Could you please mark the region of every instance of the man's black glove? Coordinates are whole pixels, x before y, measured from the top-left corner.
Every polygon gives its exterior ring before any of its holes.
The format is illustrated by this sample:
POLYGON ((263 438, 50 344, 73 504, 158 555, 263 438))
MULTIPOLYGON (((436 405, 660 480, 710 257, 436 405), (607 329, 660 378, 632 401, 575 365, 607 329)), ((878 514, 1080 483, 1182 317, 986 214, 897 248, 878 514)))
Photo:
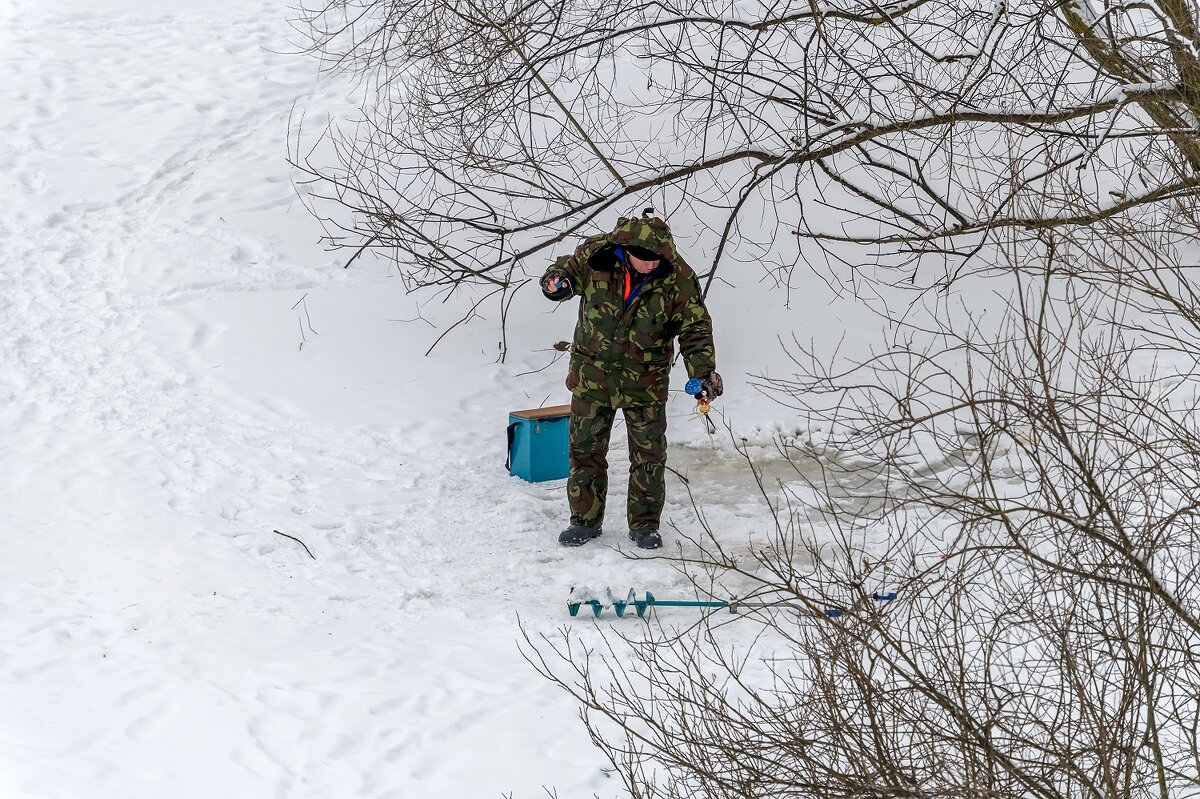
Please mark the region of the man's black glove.
POLYGON ((701 391, 710 400, 720 397, 723 393, 723 381, 720 375, 714 371, 701 379, 701 391))
POLYGON ((571 295, 573 290, 569 277, 564 275, 552 274, 544 279, 541 285, 544 296, 551 300, 558 301, 565 299, 571 295))

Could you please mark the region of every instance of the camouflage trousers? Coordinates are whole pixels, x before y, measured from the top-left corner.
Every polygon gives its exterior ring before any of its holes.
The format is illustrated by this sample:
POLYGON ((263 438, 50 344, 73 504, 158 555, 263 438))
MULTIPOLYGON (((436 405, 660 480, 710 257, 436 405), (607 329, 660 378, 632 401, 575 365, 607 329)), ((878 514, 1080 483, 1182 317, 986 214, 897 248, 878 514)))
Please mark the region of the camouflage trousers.
MULTIPOLYGON (((616 409, 606 404, 572 397, 569 427, 569 463, 568 494, 572 523, 599 527, 604 519, 608 479, 607 452, 616 409)), ((665 501, 666 409, 662 403, 623 408, 627 428, 630 464, 628 491, 628 520, 630 529, 657 529, 665 501)))

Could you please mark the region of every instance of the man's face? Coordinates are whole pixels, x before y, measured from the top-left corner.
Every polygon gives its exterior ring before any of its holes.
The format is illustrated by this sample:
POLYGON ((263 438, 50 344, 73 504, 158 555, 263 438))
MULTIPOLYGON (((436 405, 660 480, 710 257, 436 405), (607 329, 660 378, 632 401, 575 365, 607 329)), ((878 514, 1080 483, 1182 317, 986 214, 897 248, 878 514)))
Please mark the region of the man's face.
POLYGON ((628 253, 627 257, 631 266, 640 274, 647 274, 655 269, 659 264, 661 259, 657 258, 650 260, 640 258, 632 253, 628 253))

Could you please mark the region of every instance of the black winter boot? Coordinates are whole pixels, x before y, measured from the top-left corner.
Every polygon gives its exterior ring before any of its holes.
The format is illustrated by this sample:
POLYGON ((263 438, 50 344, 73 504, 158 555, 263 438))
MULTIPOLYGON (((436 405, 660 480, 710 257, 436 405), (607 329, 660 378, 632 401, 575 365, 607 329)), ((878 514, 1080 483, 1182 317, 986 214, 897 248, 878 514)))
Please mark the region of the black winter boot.
POLYGON ((636 546, 642 549, 656 549, 662 547, 662 540, 658 531, 654 529, 642 529, 634 530, 630 529, 629 534, 630 540, 635 542, 636 546))
POLYGON ((575 547, 580 546, 588 541, 601 535, 603 529, 598 526, 594 527, 572 523, 569 527, 560 533, 558 540, 561 545, 571 547, 575 547))

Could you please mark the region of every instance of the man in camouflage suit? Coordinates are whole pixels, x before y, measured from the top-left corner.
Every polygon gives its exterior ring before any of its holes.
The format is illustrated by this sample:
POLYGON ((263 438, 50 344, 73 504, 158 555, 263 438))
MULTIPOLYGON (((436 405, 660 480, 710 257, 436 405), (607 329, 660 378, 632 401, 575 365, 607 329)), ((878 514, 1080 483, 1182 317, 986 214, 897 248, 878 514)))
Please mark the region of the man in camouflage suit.
POLYGON ((695 273, 678 254, 668 226, 648 209, 641 218, 621 219, 613 232, 589 237, 570 255, 554 261, 541 280, 544 295, 557 302, 580 296, 579 316, 574 335, 567 385, 572 391, 570 423, 568 495, 571 525, 559 535, 560 544, 576 547, 601 534, 607 490, 607 451, 616 409, 623 409, 628 432, 630 466, 628 500, 629 537, 642 549, 660 548, 659 522, 665 499, 666 405, 674 339, 678 338, 689 377, 700 378, 708 400, 720 396, 723 387, 716 368, 712 326, 695 273))

